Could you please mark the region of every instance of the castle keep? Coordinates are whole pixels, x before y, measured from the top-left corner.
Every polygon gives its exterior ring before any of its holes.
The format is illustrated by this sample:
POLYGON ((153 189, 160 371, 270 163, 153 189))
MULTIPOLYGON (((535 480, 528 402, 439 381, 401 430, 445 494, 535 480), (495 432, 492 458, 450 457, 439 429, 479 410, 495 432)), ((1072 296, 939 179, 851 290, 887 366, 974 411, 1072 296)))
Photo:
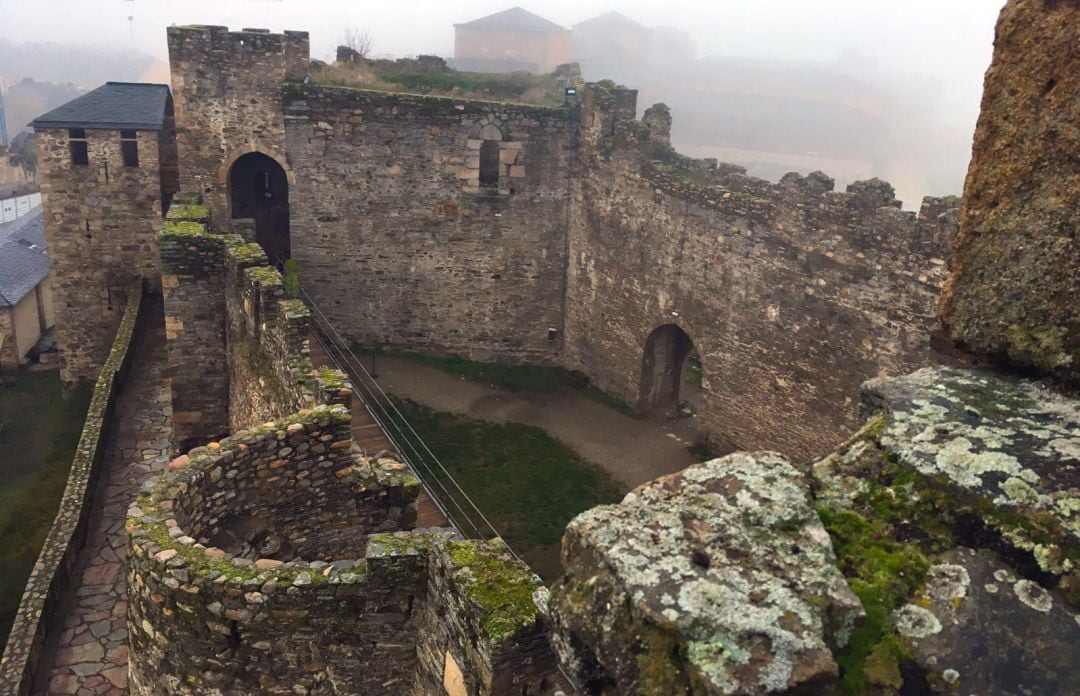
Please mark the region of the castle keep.
POLYGON ((874 179, 837 191, 823 172, 762 181, 731 165, 682 157, 670 145, 671 114, 662 103, 638 112, 636 91, 608 83, 578 85, 571 67, 556 74, 575 94, 557 107, 356 89, 313 81, 306 33, 201 26, 168 28, 173 86, 110 83, 37 120, 64 381, 96 380, 87 420, 55 522, 29 580, 0 667, 1 693, 554 695, 561 694, 1053 694, 1076 688, 1080 649, 1080 404, 1075 397, 1076 179, 1079 8, 1051 0, 1010 0, 1002 12, 964 199, 925 198, 918 213, 904 212, 889 183, 874 179), (501 539, 480 540, 429 515, 433 489, 408 458, 353 437, 376 412, 345 372, 317 367, 311 341, 331 325, 343 342, 504 362, 563 366, 643 411, 677 407, 690 355, 702 365, 699 438, 745 450, 664 476, 573 518, 562 539, 562 576, 547 588, 501 539), (152 405, 150 432, 126 430, 140 398, 152 405), (938 347, 969 365, 939 365, 938 347))
MULTIPOLYGON (((306 33, 230 32, 220 27, 170 27, 169 35, 182 189, 209 204, 211 229, 259 243, 275 262, 295 259, 308 294, 343 334, 359 344, 462 355, 472 359, 555 364, 585 373, 595 385, 642 409, 675 406, 678 379, 691 346, 701 355, 704 388, 699 437, 748 447, 773 447, 797 456, 823 451, 854 427, 849 397, 864 378, 901 372, 930 362, 935 304, 955 226, 956 199, 927 199, 918 215, 902 211, 888 184, 874 180, 837 194, 825 175, 789 176, 776 185, 749 177, 739 169, 681 157, 669 146, 670 116, 661 104, 636 121, 636 91, 596 84, 562 107, 541 107, 351 89, 307 82, 308 49, 306 33)), ((187 407, 184 402, 215 401, 226 383, 219 321, 214 338, 193 340, 184 358, 199 356, 201 375, 174 373, 173 396, 196 439, 228 431, 219 406, 187 407)))

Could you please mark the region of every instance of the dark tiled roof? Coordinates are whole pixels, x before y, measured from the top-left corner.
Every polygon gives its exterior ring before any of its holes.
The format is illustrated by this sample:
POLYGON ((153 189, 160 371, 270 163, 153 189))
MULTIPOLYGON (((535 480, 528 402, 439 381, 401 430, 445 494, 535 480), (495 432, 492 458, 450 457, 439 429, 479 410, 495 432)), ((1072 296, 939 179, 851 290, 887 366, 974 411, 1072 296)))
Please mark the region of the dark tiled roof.
POLYGON ((163 126, 169 89, 167 85, 142 83, 109 82, 104 85, 74 99, 35 119, 30 125, 36 128, 79 128, 160 130, 163 126))
POLYGON ((48 260, 45 247, 45 241, 43 207, 38 206, 28 214, 12 222, 0 225, 0 307, 14 306, 40 283, 48 274, 48 260))
POLYGON ((535 32, 559 32, 568 30, 561 26, 519 7, 513 8, 499 12, 464 23, 455 24, 454 27, 466 27, 475 29, 535 32))

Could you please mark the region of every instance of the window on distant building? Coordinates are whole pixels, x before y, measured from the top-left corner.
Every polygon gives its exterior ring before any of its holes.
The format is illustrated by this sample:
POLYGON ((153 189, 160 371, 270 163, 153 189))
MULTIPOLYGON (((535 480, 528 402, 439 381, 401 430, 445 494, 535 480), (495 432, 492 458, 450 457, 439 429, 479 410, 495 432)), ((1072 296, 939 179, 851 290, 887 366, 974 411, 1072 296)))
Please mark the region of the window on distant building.
POLYGON ((126 167, 139 167, 139 161, 138 154, 137 133, 135 130, 120 130, 121 144, 121 148, 124 164, 126 167))
POLYGON ((69 128, 69 147, 72 165, 83 166, 88 165, 89 161, 88 156, 88 149, 85 130, 80 128, 69 128))
POLYGON ((493 140, 483 140, 481 144, 479 156, 479 186, 485 188, 498 188, 499 182, 499 166, 500 152, 499 141, 493 140))

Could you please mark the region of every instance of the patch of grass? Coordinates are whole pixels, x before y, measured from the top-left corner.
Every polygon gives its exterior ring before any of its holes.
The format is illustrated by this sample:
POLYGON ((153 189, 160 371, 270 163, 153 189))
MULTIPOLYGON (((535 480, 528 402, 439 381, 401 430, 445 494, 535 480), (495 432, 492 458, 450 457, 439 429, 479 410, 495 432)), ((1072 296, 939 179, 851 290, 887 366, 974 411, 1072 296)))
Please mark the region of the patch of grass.
POLYGON ((6 641, 24 586, 53 521, 60 498, 66 485, 68 473, 79 438, 91 394, 91 384, 82 385, 66 397, 62 396, 58 370, 43 372, 21 371, 13 385, 0 387, 0 528, 0 646, 6 641))
POLYGON ((684 383, 695 386, 701 387, 703 383, 703 376, 700 356, 694 351, 689 357, 687 361, 683 376, 684 383))
POLYGON ((545 581, 553 581, 561 571, 558 558, 559 546, 566 525, 572 517, 595 505, 614 502, 621 498, 621 490, 616 481, 598 466, 580 457, 569 447, 539 428, 513 423, 495 424, 437 411, 407 400, 397 400, 398 407, 442 463, 505 539, 545 581))
POLYGON ((848 644, 835 658, 843 670, 842 693, 854 695, 866 693, 868 682, 877 686, 900 685, 899 664, 909 657, 908 649, 893 630, 890 617, 922 584, 930 564, 917 544, 896 542, 891 538, 889 526, 880 520, 867 518, 851 510, 832 510, 821 506, 817 512, 831 537, 841 569, 848 579, 851 589, 860 599, 866 611, 866 622, 853 633, 848 644))

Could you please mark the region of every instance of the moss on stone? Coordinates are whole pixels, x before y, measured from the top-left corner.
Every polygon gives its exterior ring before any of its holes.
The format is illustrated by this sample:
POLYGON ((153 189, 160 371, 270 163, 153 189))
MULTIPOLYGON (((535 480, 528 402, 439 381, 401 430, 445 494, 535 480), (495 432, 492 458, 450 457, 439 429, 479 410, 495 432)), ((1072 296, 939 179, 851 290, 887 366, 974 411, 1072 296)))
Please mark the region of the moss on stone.
POLYGON ((533 599, 534 592, 542 586, 540 579, 529 571, 527 566, 511 559, 494 545, 502 542, 450 541, 446 546, 456 580, 461 580, 466 594, 481 611, 481 621, 485 635, 495 645, 510 638, 521 628, 535 623, 539 617, 539 611, 533 599))
POLYGON ((189 221, 204 222, 209 219, 210 212, 207 206, 197 203, 183 203, 174 201, 170 207, 166 217, 171 221, 189 221))
POLYGON ((261 246, 255 243, 232 243, 234 240, 226 240, 227 248, 227 254, 239 263, 259 263, 265 265, 268 260, 266 255, 261 246))
POLYGON ((1080 365, 1080 351, 1071 354, 1063 347, 1063 338, 1067 333, 1064 327, 1051 326, 1035 329, 1011 323, 1007 331, 1009 357, 1018 362, 1030 364, 1048 371, 1080 365))
POLYGON ((164 225, 161 234, 166 235, 204 235, 208 234, 206 226, 202 223, 198 222, 179 220, 167 220, 164 225))
POLYGON ((245 269, 244 273, 247 278, 264 286, 279 286, 283 283, 281 275, 276 269, 268 266, 259 266, 245 269))
POLYGON ((834 510, 822 507, 817 511, 832 539, 838 562, 852 589, 862 603, 867 615, 864 624, 853 632, 847 645, 835 657, 844 671, 842 690, 848 694, 864 694, 868 684, 887 686, 899 673, 899 662, 907 656, 906 647, 892 629, 890 617, 922 583, 931 564, 916 544, 898 542, 891 539, 891 530, 886 523, 849 510, 834 510))

